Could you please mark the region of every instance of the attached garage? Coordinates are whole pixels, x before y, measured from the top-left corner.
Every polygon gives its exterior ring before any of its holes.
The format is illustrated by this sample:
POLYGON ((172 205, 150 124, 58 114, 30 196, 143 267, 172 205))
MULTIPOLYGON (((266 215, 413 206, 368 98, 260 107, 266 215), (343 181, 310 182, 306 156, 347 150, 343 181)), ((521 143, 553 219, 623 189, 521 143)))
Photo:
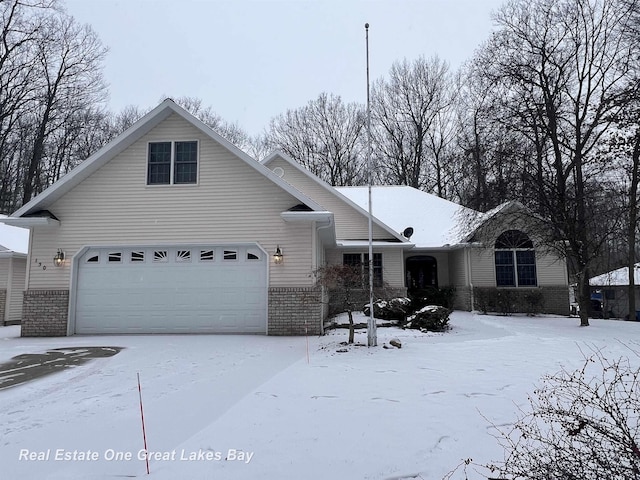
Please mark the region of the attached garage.
POLYGON ((84 247, 74 259, 74 277, 72 284, 70 333, 83 334, 156 333, 267 333, 267 315, 268 255, 256 244, 229 244, 225 245, 184 245, 125 247, 119 246, 84 247))

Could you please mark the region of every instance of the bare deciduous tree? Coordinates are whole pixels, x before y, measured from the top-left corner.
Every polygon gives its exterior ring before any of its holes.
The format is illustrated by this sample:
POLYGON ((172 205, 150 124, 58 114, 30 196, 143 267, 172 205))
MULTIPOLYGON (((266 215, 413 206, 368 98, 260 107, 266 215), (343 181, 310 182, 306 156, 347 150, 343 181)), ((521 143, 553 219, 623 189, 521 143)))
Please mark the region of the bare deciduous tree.
POLYGON ((389 79, 380 79, 374 83, 372 91, 372 115, 374 143, 380 176, 383 183, 399 184, 432 191, 442 191, 442 171, 437 170, 440 164, 431 154, 441 152, 440 142, 446 139, 447 120, 444 112, 451 107, 452 99, 451 81, 448 64, 437 57, 427 59, 421 57, 413 62, 405 61, 393 63, 389 75, 389 79), (442 135, 438 138, 438 128, 442 135))
POLYGON ((363 289, 363 275, 362 266, 358 266, 339 264, 323 266, 314 272, 317 280, 318 284, 330 290, 335 297, 339 298, 339 305, 343 310, 347 312, 349 321, 349 333, 348 344, 354 343, 354 330, 353 313, 356 309, 356 302, 360 296, 356 294, 363 289))
POLYGON ((557 248, 573 263, 578 283, 581 325, 588 325, 588 313, 590 309, 589 279, 593 264, 603 246, 620 227, 603 229, 598 214, 608 200, 607 190, 602 188, 600 177, 605 168, 593 153, 621 106, 620 100, 628 93, 630 66, 629 45, 623 41, 621 32, 629 22, 629 7, 618 1, 588 0, 513 0, 502 7, 495 16, 499 29, 481 51, 479 57, 486 78, 502 92, 504 113, 501 121, 530 141, 535 154, 533 163, 520 165, 520 170, 535 186, 540 194, 522 200, 538 215, 547 221, 547 226, 542 233, 547 235, 547 245, 557 248))
POLYGON ((80 161, 72 156, 77 149, 76 140, 82 138, 87 130, 96 126, 97 117, 101 117, 100 123, 106 114, 102 110, 102 103, 105 99, 106 89, 102 79, 102 64, 106 51, 90 26, 78 24, 71 16, 67 15, 57 0, 8 0, 0 2, 0 138, 0 210, 12 211, 41 191, 80 161))
POLYGON ((45 145, 52 132, 65 126, 69 119, 81 109, 89 108, 104 101, 106 97, 106 88, 102 76, 102 63, 107 51, 89 25, 80 25, 71 17, 63 13, 56 13, 47 17, 41 32, 42 36, 35 45, 37 66, 40 81, 37 85, 33 104, 28 113, 32 120, 34 134, 31 154, 27 160, 26 173, 23 186, 23 203, 27 202, 35 195, 47 187, 44 161, 45 157, 45 145))
POLYGON ((359 185, 366 177, 363 167, 362 146, 365 121, 364 111, 361 105, 354 103, 345 104, 339 96, 323 93, 315 100, 311 101, 304 107, 287 112, 272 119, 266 135, 267 144, 274 150, 281 150, 320 178, 334 186, 359 185))
POLYGON ((231 123, 226 121, 219 115, 215 112, 211 106, 204 106, 201 99, 194 97, 183 96, 174 99, 175 102, 226 139, 239 148, 246 151, 251 145, 251 137, 236 123, 231 123))

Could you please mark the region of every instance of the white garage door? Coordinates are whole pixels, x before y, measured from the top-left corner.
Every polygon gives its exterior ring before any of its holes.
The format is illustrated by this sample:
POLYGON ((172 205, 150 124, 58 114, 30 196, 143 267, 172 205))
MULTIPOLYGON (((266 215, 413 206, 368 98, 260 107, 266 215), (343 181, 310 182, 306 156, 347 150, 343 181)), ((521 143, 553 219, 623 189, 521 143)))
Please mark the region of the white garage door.
POLYGON ((255 245, 241 245, 203 246, 109 247, 91 248, 78 258, 75 309, 75 333, 82 334, 104 333, 266 333, 267 301, 267 255, 255 245))

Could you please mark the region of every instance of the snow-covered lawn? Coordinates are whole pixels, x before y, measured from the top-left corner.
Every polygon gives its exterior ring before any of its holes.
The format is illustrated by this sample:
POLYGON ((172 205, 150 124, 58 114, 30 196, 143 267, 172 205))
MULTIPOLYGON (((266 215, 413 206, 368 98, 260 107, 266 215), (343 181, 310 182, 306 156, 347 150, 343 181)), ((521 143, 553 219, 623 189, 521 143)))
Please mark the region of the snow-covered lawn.
MULTIPOLYGON (((223 336, 194 335, 112 336, 53 338, 19 338, 18 327, 0 327, 0 363, 20 354, 72 346, 124 346, 120 353, 16 387, 0 390, 0 477, 10 479, 89 479, 146 476, 145 461, 138 458, 143 445, 136 373, 141 378, 148 447, 154 457, 150 462, 151 479, 387 479, 410 478, 440 479, 467 457, 479 463, 502 458, 489 423, 508 426, 542 374, 582 365, 582 351, 600 347, 612 357, 630 354, 624 343, 640 345, 640 323, 593 319, 590 328, 578 328, 579 319, 540 317, 494 317, 454 311, 450 333, 428 334, 391 328, 378 328, 379 348, 351 346, 339 354, 348 331, 339 328, 320 338, 307 339, 299 337, 223 336), (395 336, 402 341, 402 349, 381 347, 395 336), (45 456, 49 459, 29 460, 29 456, 45 456)), ((366 343, 366 332, 356 333, 356 341, 366 343)))

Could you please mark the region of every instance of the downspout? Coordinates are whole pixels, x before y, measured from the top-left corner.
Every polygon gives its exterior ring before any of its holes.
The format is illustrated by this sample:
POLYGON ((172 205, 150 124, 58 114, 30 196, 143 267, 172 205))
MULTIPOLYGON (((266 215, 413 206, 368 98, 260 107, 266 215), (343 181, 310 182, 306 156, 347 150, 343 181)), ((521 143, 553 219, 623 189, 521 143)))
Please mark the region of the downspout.
MULTIPOLYGON (((328 308, 328 303, 326 306, 324 301, 326 293, 326 287, 321 286, 321 314, 320 331, 321 335, 324 335, 324 322, 326 315, 326 311, 328 308)), ((316 241, 320 239, 320 231, 325 229, 334 228, 334 219, 331 215, 326 222, 316 222, 316 241)), ((318 252, 319 248, 313 248, 316 250, 315 257, 315 263, 316 270, 318 267, 318 253, 322 253, 321 258, 322 265, 324 265, 326 260, 324 253, 324 243, 320 241, 317 246, 322 246, 322 251, 318 252)))
POLYGON ((7 325, 10 317, 11 303, 11 299, 13 292, 13 271, 15 264, 13 254, 8 259, 8 270, 7 283, 5 291, 5 295, 4 316, 2 325, 7 325))
POLYGON ((475 311, 475 306, 474 291, 472 277, 471 254, 470 256, 471 247, 467 247, 469 248, 465 248, 465 257, 467 274, 468 278, 468 282, 470 289, 470 307, 471 311, 475 311))
MULTIPOLYGON (((30 277, 32 262, 33 241, 34 235, 34 228, 30 226, 29 231, 29 240, 27 256, 27 262, 25 278, 25 284, 24 288, 25 292, 29 290, 30 282, 30 277)), ((23 305, 24 303, 24 297, 23 299, 23 305)))
POLYGON ((312 238, 312 272, 316 271, 318 267, 318 243, 319 245, 318 238, 318 232, 317 221, 313 221, 312 238))

